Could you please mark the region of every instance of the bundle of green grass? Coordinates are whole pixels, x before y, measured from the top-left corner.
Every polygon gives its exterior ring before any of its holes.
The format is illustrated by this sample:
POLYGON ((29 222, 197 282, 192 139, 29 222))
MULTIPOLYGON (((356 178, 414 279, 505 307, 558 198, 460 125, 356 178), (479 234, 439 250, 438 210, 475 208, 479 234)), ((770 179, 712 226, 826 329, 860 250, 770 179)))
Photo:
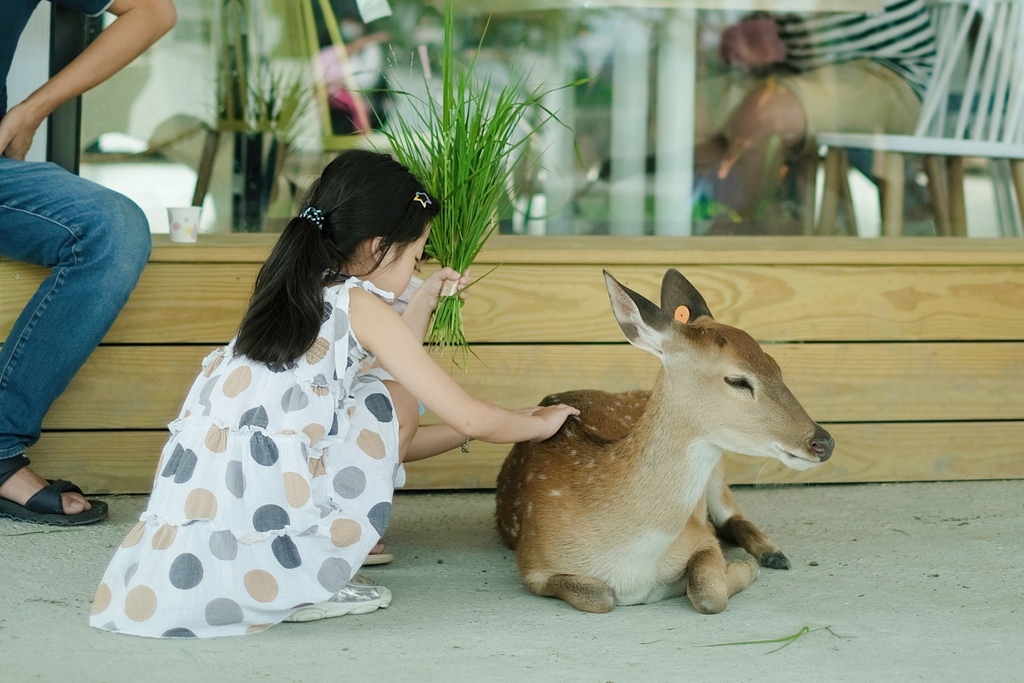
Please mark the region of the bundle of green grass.
MULTIPOLYGON (((442 267, 450 267, 464 274, 498 226, 499 209, 516 166, 522 158, 521 148, 529 142, 530 136, 555 115, 540 104, 547 91, 526 88, 524 74, 514 72, 501 88, 494 88, 489 74, 478 78, 474 75, 479 48, 467 64, 456 62, 454 2, 446 4, 441 93, 419 97, 403 91, 394 96, 411 98, 411 107, 398 108, 385 133, 394 155, 424 182, 428 189, 441 200, 442 210, 433 223, 426 251, 442 267)), ((462 322, 462 300, 456 291, 443 292, 427 340, 444 351, 447 347, 465 356, 469 349, 462 322)))

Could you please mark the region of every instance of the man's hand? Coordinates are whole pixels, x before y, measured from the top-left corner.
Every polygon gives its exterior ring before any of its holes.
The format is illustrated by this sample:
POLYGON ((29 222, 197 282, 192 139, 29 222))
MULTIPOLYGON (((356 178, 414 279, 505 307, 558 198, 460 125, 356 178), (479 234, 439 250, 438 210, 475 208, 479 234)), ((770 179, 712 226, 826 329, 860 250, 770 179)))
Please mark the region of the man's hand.
POLYGON ((62 104, 77 97, 105 80, 132 61, 174 26, 177 14, 172 0, 114 0, 106 10, 118 17, 110 26, 103 30, 85 50, 20 104, 11 108, 0 123, 0 154, 11 158, 24 159, 41 122, 62 104))
POLYGON ((36 111, 27 101, 10 109, 0 122, 0 155, 15 159, 24 160, 39 126, 48 114, 36 111))

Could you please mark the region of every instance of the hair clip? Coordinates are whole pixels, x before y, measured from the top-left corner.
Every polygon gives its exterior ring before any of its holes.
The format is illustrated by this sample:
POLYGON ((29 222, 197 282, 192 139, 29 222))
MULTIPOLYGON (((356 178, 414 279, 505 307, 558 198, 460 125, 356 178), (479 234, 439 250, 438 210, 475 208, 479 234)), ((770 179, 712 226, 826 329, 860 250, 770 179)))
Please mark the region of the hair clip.
POLYGON ((419 202, 423 208, 426 208, 432 204, 432 202, 428 194, 421 191, 417 191, 414 196, 413 201, 419 202))
POLYGON ((323 230, 324 220, 324 213, 319 209, 308 205, 299 215, 299 218, 303 218, 309 220, 315 224, 319 230, 323 230))

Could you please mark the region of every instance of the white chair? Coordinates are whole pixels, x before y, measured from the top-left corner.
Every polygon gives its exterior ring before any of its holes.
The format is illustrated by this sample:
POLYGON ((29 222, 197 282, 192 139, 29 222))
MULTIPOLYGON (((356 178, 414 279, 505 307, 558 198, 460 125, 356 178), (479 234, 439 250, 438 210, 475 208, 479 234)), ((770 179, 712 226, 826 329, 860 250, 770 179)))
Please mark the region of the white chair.
POLYGON ((997 196, 1011 197, 1015 191, 1018 214, 1024 218, 1024 0, 936 0, 932 7, 937 43, 936 65, 925 96, 914 135, 824 133, 817 136, 817 144, 828 148, 825 160, 825 188, 817 228, 818 234, 830 234, 834 229, 840 188, 845 185, 846 149, 857 148, 873 150, 875 173, 881 178, 882 226, 885 237, 902 235, 904 203, 905 155, 922 155, 928 179, 937 232, 941 235, 967 236, 967 221, 964 197, 964 158, 981 158, 1009 163, 1013 189, 1005 173, 993 173, 993 182, 1007 185, 997 188, 997 196), (959 100, 959 106, 949 106, 959 100))

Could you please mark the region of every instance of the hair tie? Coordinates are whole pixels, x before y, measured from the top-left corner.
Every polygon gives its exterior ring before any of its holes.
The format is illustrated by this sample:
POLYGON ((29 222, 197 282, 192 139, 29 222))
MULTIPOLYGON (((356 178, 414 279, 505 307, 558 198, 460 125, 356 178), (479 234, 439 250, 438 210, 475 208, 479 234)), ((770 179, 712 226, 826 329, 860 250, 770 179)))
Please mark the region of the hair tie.
POLYGON ((432 204, 432 202, 428 194, 421 191, 417 191, 413 197, 413 201, 419 202, 423 208, 426 208, 432 204))
POLYGON ((319 209, 308 205, 299 215, 299 218, 304 218, 314 223, 318 230, 322 230, 324 223, 324 213, 319 209))

